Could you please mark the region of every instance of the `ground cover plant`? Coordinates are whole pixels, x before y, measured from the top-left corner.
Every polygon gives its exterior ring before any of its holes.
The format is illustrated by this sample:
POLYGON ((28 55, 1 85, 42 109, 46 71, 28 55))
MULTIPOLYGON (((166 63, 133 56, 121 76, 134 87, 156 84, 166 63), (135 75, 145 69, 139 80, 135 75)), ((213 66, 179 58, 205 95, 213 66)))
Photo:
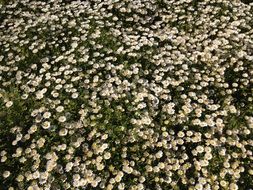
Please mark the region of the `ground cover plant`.
POLYGON ((237 189, 248 190, 253 188, 253 87, 253 5, 249 1, 229 0, 100 0, 75 1, 53 0, 48 1, 32 0, 1 1, 0 9, 0 189, 19 190, 95 189, 144 190, 194 189, 199 190, 237 189))

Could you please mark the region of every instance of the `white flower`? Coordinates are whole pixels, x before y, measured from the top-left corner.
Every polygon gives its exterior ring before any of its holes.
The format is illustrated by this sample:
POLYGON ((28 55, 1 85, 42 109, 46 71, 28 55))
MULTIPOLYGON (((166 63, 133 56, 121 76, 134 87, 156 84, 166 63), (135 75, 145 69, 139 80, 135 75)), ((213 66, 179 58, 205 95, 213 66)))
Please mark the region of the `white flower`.
POLYGON ((4 178, 8 178, 10 175, 10 171, 4 171, 2 175, 3 175, 4 178))
POLYGON ((161 162, 158 164, 158 166, 160 169, 164 169, 165 168, 165 164, 161 162))
POLYGON ((62 112, 64 109, 64 107, 62 106, 58 106, 56 109, 57 112, 62 112))
POLYGON ((117 175, 115 178, 116 183, 117 182, 120 182, 122 178, 121 176, 117 175))
POLYGON ((54 160, 49 160, 48 162, 47 160, 46 166, 46 170, 49 172, 53 170, 56 166, 56 162, 52 161, 54 160))
POLYGON ((184 137, 184 135, 185 135, 183 131, 179 131, 177 135, 179 135, 177 136, 181 138, 184 137))
POLYGON ((7 101, 9 102, 6 102, 5 106, 8 108, 12 106, 13 104, 13 102, 11 101, 7 101))
POLYGON ((38 147, 40 148, 44 146, 45 140, 44 138, 40 138, 37 142, 38 147))
POLYGON ((28 132, 31 134, 32 134, 37 131, 37 127, 38 126, 35 125, 31 126, 31 127, 28 132))
POLYGON ((138 184, 137 187, 138 190, 143 190, 144 189, 144 185, 142 184, 138 184))
POLYGON ((161 158, 163 156, 163 152, 161 151, 159 151, 155 154, 156 158, 161 158))
POLYGON ((46 119, 50 118, 51 114, 50 112, 45 112, 43 115, 44 118, 46 119))
POLYGON ((197 146, 196 150, 197 150, 198 153, 202 153, 204 150, 205 149, 201 146, 197 146))
POLYGON ((107 160, 111 158, 111 153, 110 152, 106 152, 104 155, 104 158, 107 160))
POLYGON ((78 45, 78 43, 76 41, 72 43, 71 46, 74 50, 78 45))
POLYGON ((22 148, 18 147, 16 150, 16 154, 18 157, 21 156, 22 150, 23 152, 22 148))
POLYGON ((235 183, 231 183, 229 187, 230 190, 238 190, 239 188, 237 184, 235 183))
POLYGON ((45 121, 42 125, 43 128, 45 129, 49 129, 51 125, 49 121, 45 121))
POLYGON ((98 183, 97 181, 92 181, 91 186, 93 187, 97 187, 98 183))
POLYGON ((133 169, 131 167, 127 166, 123 166, 123 168, 122 168, 124 172, 129 173, 127 174, 131 174, 133 171, 133 169))
POLYGON ((75 165, 71 162, 68 162, 66 165, 65 169, 68 173, 71 169, 72 171, 72 167, 75 165))
POLYGON ((78 93, 74 93, 70 96, 74 99, 76 99, 78 97, 78 93))
POLYGON ((97 165, 97 170, 101 171, 102 170, 103 170, 105 166, 102 164, 97 164, 96 167, 97 165))
POLYGON ((210 160, 211 160, 213 156, 212 155, 211 153, 206 153, 205 155, 205 159, 210 160))
POLYGON ((36 99, 40 100, 41 99, 45 96, 44 95, 42 92, 37 92, 36 95, 36 99))
POLYGON ((253 175, 253 169, 249 169, 248 172, 250 175, 253 175))
POLYGON ((19 183, 20 182, 24 180, 24 176, 22 175, 18 175, 16 179, 19 183))
POLYGON ((195 185, 196 190, 202 190, 203 189, 203 185, 199 183, 195 185))
POLYGON ((58 119, 58 121, 62 123, 66 121, 66 117, 64 116, 60 116, 58 119))
POLYGON ((235 106, 231 105, 229 108, 230 112, 232 113, 236 113, 237 111, 235 106))
POLYGON ((40 177, 40 175, 39 171, 37 171, 33 173, 33 178, 36 179, 40 177))
POLYGON ((118 188, 120 190, 124 190, 125 188, 125 187, 124 183, 119 183, 118 188))
POLYGON ((5 162, 7 159, 7 157, 6 156, 2 156, 1 161, 1 162, 5 162))
POLYGON ((220 180, 220 184, 222 187, 226 187, 227 186, 227 182, 223 180, 221 182, 220 180))
POLYGON ((68 130, 64 128, 65 129, 61 129, 59 132, 59 135, 62 136, 66 136, 68 132, 68 130))

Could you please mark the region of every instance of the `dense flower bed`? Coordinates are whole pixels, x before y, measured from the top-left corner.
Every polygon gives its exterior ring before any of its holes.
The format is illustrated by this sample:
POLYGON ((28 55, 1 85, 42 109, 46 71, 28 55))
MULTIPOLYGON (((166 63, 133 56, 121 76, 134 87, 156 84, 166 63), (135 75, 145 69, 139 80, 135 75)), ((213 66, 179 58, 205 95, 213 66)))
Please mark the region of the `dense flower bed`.
POLYGON ((219 189, 249 189, 253 187, 253 76, 253 5, 234 0, 100 0, 75 1, 53 0, 45 2, 34 0, 22 0, 0 5, 0 189, 19 190, 94 189, 145 190, 194 189, 198 190, 219 189))

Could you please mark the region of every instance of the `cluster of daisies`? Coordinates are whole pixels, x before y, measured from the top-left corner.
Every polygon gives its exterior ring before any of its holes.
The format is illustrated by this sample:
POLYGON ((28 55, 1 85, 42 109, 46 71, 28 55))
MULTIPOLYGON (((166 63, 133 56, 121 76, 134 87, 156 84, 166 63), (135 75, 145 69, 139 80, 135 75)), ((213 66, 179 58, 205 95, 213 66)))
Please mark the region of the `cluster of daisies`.
POLYGON ((19 0, 0 5, 0 189, 17 190, 90 190, 94 189, 117 190, 219 190, 248 190, 253 188, 253 18, 253 4, 247 4, 237 0, 80 0, 73 1, 54 0, 19 0))

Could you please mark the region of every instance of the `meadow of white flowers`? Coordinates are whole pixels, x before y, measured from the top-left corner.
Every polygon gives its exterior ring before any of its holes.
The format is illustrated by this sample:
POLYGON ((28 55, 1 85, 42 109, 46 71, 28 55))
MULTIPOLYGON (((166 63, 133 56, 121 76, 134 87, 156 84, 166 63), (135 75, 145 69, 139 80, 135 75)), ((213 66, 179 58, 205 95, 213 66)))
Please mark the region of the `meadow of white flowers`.
POLYGON ((253 4, 244 3, 239 0, 80 0, 73 1, 58 0, 18 0, 0 4, 0 190, 102 190, 219 190, 250 190, 253 186, 253 12, 253 4))

